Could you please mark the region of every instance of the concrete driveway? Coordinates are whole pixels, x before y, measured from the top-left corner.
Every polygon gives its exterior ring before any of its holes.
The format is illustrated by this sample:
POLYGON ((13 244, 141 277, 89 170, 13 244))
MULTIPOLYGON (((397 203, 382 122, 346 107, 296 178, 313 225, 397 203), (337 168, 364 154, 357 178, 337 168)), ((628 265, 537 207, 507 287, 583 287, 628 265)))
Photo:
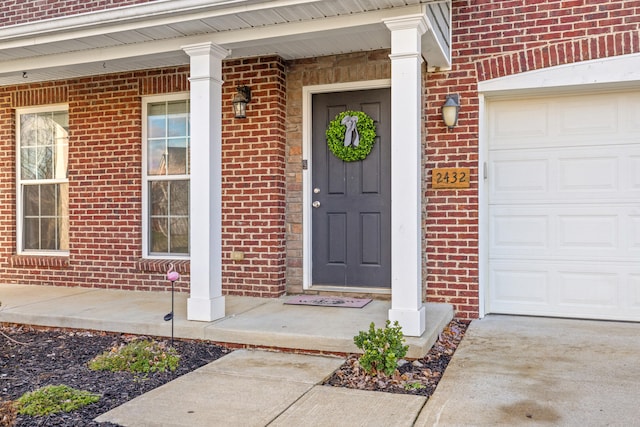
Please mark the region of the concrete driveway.
POLYGON ((422 426, 510 426, 520 425, 589 426, 640 426, 640 324, 634 323, 540 318, 492 315, 473 322, 446 371, 435 393, 427 403, 415 425, 422 426))

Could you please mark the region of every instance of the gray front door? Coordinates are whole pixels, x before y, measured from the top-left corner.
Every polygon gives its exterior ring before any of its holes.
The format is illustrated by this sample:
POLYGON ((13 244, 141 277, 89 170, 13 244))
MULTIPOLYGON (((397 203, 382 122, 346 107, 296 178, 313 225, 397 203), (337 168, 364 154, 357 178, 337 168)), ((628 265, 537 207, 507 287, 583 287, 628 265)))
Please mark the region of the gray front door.
POLYGON ((391 287, 391 253, 390 212, 391 204, 390 89, 376 89, 372 90, 313 95, 312 183, 313 187, 312 230, 312 284, 319 285, 358 287, 391 287), (363 111, 373 119, 376 125, 376 141, 369 156, 362 161, 345 162, 332 155, 327 146, 325 132, 329 123, 340 113, 347 110, 363 111))

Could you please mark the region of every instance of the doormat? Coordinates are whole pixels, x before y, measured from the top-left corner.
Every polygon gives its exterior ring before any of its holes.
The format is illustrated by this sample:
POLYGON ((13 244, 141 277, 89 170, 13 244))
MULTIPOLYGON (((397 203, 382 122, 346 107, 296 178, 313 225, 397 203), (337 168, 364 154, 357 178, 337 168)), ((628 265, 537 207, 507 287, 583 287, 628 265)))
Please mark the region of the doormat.
POLYGON ((371 302, 371 299, 340 297, 329 296, 307 295, 297 295, 286 300, 283 304, 294 305, 308 305, 317 306, 338 307, 361 308, 371 302))

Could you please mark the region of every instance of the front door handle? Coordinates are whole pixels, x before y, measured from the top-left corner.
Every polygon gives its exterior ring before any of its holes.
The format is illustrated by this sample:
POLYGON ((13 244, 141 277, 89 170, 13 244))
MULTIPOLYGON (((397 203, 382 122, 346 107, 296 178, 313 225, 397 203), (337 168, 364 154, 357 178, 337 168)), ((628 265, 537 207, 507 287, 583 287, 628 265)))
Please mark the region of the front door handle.
POLYGON ((314 201, 312 204, 313 207, 315 208, 319 208, 321 204, 320 203, 319 201, 314 201))

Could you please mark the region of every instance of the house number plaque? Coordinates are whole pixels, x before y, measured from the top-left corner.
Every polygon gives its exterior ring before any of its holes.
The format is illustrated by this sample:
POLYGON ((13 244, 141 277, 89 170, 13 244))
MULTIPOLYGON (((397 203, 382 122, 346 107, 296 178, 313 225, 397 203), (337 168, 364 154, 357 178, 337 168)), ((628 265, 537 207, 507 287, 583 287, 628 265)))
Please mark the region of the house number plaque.
POLYGON ((470 168, 437 168, 432 170, 432 188, 436 189, 459 188, 470 188, 470 168))

